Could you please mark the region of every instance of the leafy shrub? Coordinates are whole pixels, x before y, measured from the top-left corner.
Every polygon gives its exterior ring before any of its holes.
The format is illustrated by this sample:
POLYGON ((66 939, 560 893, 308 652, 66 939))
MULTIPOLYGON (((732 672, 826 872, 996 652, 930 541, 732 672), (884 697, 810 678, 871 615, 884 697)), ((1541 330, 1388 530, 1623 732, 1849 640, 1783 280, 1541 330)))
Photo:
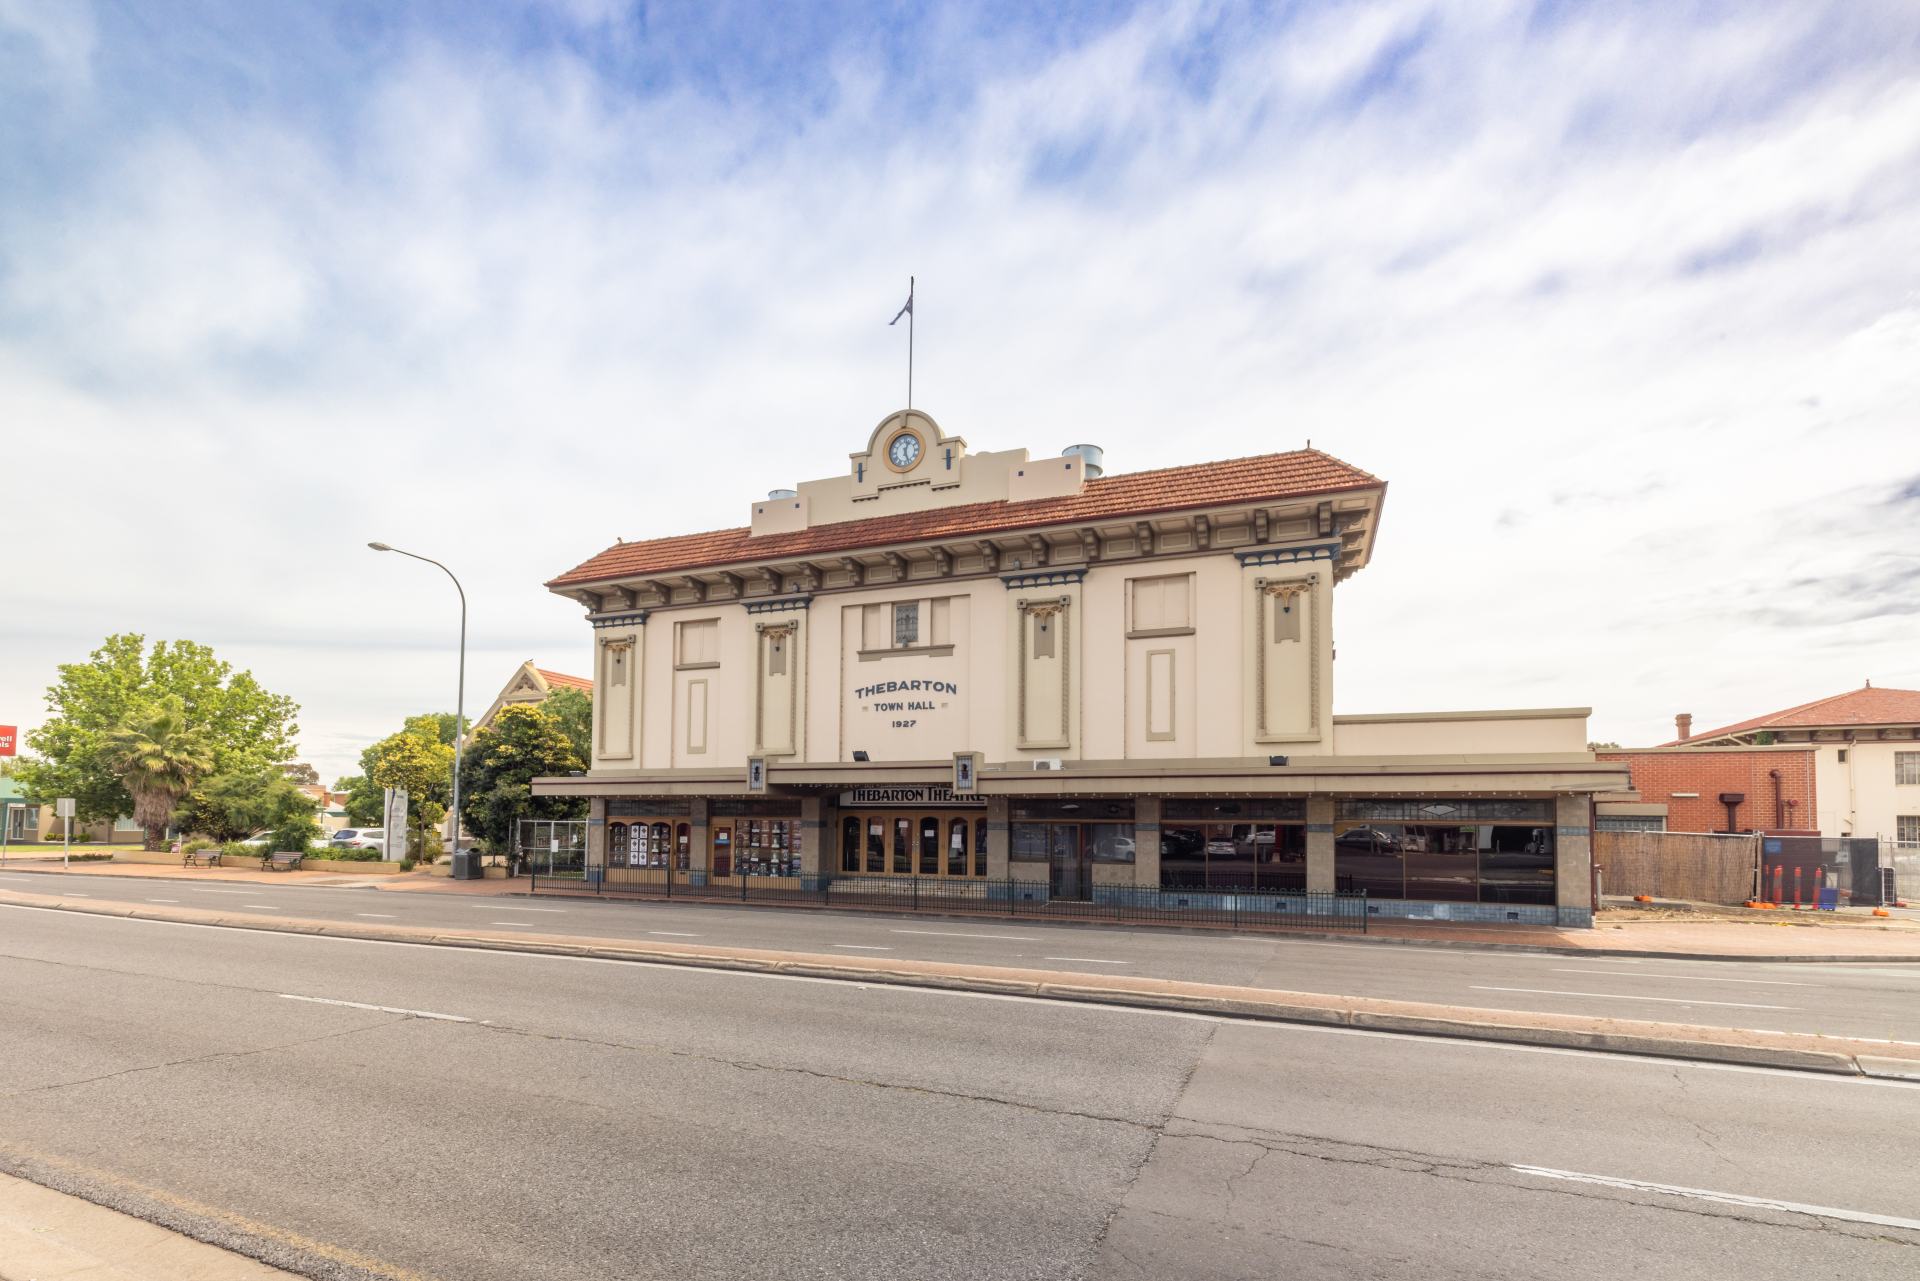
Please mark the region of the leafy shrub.
POLYGON ((110 853, 100 852, 69 854, 70 861, 111 861, 114 856, 110 853))
POLYGON ((260 850, 241 841, 231 841, 220 844, 219 848, 223 857, 236 859, 255 858, 260 857, 260 850))
POLYGON ((181 849, 182 854, 193 854, 215 847, 215 842, 202 838, 195 838, 186 842, 181 849))
POLYGON ((376 848, 356 848, 327 844, 314 846, 309 857, 321 860, 366 862, 375 861, 382 861, 382 852, 376 848))
POLYGON ((417 861, 412 858, 401 859, 400 868, 401 872, 405 873, 414 870, 417 861))
POLYGON ((293 814, 272 832, 268 848, 269 852, 306 850, 323 836, 319 825, 309 814, 293 814))

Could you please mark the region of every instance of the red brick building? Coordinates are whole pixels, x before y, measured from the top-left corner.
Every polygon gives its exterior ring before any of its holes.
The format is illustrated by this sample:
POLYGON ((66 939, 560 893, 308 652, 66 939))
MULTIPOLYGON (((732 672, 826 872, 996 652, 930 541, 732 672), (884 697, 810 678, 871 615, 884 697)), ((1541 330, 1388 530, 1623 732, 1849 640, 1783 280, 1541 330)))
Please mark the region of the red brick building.
POLYGON ((1629 764, 1636 798, 1603 798, 1595 818, 1599 830, 1642 828, 1695 832, 1759 831, 1771 834, 1818 834, 1815 750, 1805 745, 1742 746, 1738 747, 1673 745, 1653 748, 1597 751, 1598 759, 1629 764))

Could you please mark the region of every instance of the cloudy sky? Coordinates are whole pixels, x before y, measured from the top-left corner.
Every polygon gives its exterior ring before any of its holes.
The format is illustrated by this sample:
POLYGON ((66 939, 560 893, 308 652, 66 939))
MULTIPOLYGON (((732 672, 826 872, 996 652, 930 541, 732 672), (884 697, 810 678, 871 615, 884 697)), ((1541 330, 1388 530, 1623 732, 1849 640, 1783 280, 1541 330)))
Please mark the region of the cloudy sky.
POLYGON ((452 703, 455 598, 429 567, 364 550, 372 537, 440 557, 462 574, 472 601, 468 710, 479 711, 520 660, 583 672, 590 639, 577 608, 539 585, 610 542, 740 523, 765 488, 829 474, 903 396, 902 333, 885 325, 919 276, 917 401, 978 450, 1098 441, 1121 471, 1316 444, 1391 481, 1377 560, 1339 595, 1338 711, 1592 704, 1596 737, 1658 741, 1681 709, 1710 725, 1860 685, 1920 685, 1920 14, 1910 0, 1679 3, 963 4, 352 2, 309 4, 0 0, 0 450, 7 532, 0 568, 0 722, 35 723, 54 670, 117 630, 201 640, 303 704, 303 753, 331 777, 408 713, 452 703))

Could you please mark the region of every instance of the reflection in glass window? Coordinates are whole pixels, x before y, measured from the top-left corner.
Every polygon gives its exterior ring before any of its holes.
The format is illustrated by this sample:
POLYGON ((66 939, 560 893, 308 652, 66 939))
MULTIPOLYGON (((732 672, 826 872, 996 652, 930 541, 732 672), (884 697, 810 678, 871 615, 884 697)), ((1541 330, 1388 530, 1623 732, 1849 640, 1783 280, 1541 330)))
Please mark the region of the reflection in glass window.
POLYGON ((968 824, 964 818, 954 818, 949 823, 947 862, 946 875, 956 877, 967 876, 969 849, 968 824))
POLYGON ((877 874, 886 872, 886 842, 884 821, 877 817, 867 820, 866 858, 865 871, 871 874, 877 874))
POLYGON ((903 875, 910 874, 912 870, 912 844, 913 834, 912 821, 904 817, 894 819, 893 826, 893 844, 892 867, 893 873, 903 875))
POLYGON ((974 875, 978 877, 987 876, 988 856, 988 836, 987 821, 982 818, 975 820, 974 827, 975 832, 974 853, 974 875))
POLYGON ((862 827, 860 819, 856 816, 850 816, 843 819, 841 870, 845 873, 858 873, 860 869, 860 860, 862 841, 862 827))
POLYGON ((919 875, 934 876, 940 873, 940 823, 936 818, 926 817, 921 820, 919 827, 919 875))

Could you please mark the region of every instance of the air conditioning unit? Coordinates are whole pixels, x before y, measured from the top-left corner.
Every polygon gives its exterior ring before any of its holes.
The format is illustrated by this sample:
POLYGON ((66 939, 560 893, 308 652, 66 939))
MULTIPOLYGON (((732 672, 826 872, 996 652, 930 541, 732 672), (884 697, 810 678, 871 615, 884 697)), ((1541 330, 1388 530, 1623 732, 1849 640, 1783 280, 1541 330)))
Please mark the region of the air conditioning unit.
POLYGON ((1037 758, 1032 761, 1032 768, 1036 771, 1059 771, 1063 769, 1063 763, 1061 758, 1037 758))

